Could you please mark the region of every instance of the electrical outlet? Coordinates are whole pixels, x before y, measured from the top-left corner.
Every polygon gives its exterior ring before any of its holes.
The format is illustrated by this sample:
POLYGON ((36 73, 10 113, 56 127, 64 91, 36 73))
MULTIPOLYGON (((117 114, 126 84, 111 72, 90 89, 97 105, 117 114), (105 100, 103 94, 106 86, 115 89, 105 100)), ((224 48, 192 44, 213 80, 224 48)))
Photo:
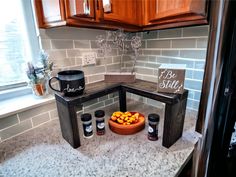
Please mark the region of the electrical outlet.
POLYGON ((96 53, 95 52, 92 52, 88 53, 84 53, 82 56, 82 66, 84 66, 96 64, 96 53))

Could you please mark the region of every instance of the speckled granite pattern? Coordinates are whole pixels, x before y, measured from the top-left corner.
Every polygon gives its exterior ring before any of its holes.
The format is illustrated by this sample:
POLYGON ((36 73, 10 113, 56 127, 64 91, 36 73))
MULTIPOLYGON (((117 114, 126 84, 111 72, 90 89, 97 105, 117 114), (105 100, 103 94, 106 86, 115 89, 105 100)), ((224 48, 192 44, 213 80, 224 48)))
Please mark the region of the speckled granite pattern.
MULTIPOLYGON (((74 150, 61 136, 59 124, 58 120, 52 121, 39 127, 0 144, 0 176, 8 177, 13 176, 21 177, 32 176, 40 176, 57 177, 61 176, 102 177, 126 177, 124 176, 135 177, 142 176, 149 177, 167 177, 176 176, 193 151, 194 145, 199 136, 193 130, 195 119, 191 117, 186 118, 183 137, 168 149, 161 146, 163 119, 163 112, 159 112, 161 114, 160 131, 159 141, 149 141, 147 138, 147 125, 146 129, 134 135, 118 135, 112 132, 106 126, 106 134, 102 136, 95 135, 90 139, 86 139, 82 138, 82 146, 74 150)), ((130 110, 138 110, 146 115, 152 112, 157 112, 155 108, 135 103, 128 106, 130 110)), ((117 105, 106 109, 107 119, 109 114, 117 109, 117 105)), ((82 131, 80 131, 82 136, 82 131)))

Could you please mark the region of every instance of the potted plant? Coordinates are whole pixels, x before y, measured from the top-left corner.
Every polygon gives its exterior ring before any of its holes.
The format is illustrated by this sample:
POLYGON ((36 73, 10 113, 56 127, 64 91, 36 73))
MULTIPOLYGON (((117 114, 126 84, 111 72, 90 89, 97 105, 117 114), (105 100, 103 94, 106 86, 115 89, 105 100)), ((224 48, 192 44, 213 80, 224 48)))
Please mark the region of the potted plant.
POLYGON ((27 65, 27 70, 26 72, 29 79, 29 84, 32 88, 33 92, 36 96, 43 96, 47 94, 48 92, 48 81, 52 72, 53 62, 49 61, 48 58, 48 54, 43 51, 41 51, 40 54, 39 63, 38 63, 35 65, 32 64, 32 62, 28 62, 27 65))

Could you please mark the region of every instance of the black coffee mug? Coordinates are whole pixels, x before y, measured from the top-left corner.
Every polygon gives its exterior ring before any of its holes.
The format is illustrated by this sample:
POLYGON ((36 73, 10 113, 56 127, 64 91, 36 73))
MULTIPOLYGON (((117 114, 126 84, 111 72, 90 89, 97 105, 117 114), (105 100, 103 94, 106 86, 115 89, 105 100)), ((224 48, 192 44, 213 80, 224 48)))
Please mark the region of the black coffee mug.
POLYGON ((64 95, 70 97, 77 96, 83 94, 84 88, 85 90, 85 85, 84 72, 80 70, 66 70, 68 71, 64 71, 58 72, 57 77, 52 77, 49 81, 49 85, 51 89, 55 91, 64 93, 64 95), (58 90, 52 87, 51 84, 51 83, 53 79, 55 79, 59 81, 60 90, 58 90))

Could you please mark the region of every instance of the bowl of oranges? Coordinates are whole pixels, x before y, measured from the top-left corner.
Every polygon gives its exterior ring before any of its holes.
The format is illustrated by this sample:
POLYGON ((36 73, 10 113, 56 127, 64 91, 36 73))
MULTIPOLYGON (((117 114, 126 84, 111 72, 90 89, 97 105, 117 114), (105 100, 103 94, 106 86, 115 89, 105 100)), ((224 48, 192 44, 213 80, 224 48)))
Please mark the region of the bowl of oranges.
POLYGON ((133 134, 138 132, 145 128, 145 119, 144 115, 138 112, 125 112, 117 111, 112 114, 108 122, 109 124, 109 128, 114 132, 118 134, 125 135, 133 134))

